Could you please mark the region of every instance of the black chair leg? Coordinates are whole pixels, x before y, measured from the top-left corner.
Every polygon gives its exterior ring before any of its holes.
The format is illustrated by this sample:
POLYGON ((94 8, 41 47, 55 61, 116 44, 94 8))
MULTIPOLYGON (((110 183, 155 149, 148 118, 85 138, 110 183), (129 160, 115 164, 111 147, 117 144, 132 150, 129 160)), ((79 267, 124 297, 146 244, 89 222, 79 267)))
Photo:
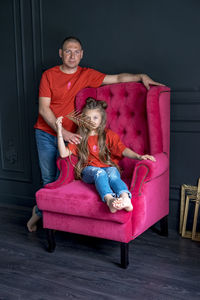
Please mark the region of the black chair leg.
POLYGON ((129 245, 130 244, 121 242, 121 267, 125 269, 128 267, 129 261, 129 245))
POLYGON ((48 246, 47 251, 50 252, 54 252, 55 248, 56 248, 55 235, 55 231, 51 229, 46 229, 47 236, 48 246))
POLYGON ((160 220, 160 225, 161 233, 159 233, 163 236, 168 236, 168 216, 166 216, 160 220))

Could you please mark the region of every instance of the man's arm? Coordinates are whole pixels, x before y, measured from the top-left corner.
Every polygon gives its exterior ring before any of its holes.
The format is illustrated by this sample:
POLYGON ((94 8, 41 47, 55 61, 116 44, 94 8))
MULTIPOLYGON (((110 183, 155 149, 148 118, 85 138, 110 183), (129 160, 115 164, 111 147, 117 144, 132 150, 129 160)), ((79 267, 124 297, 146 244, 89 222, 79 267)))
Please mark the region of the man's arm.
POLYGON ((57 129, 55 124, 56 120, 56 118, 53 112, 50 108, 51 98, 45 97, 39 97, 39 113, 43 118, 48 125, 56 132, 57 132, 57 129))
MULTIPOLYGON (((56 122, 56 118, 53 112, 50 107, 51 99, 52 98, 46 97, 39 97, 39 113, 43 118, 48 125, 56 132, 57 132, 56 122)), ((80 143, 80 139, 81 139, 80 135, 71 133, 63 128, 62 129, 63 140, 68 141, 73 144, 77 144, 80 143)))
POLYGON ((137 74, 123 73, 119 73, 121 74, 111 75, 106 75, 104 79, 102 84, 104 85, 116 83, 129 82, 142 82, 148 90, 150 88, 149 84, 154 85, 164 86, 163 85, 163 84, 153 81, 148 75, 144 74, 137 74))

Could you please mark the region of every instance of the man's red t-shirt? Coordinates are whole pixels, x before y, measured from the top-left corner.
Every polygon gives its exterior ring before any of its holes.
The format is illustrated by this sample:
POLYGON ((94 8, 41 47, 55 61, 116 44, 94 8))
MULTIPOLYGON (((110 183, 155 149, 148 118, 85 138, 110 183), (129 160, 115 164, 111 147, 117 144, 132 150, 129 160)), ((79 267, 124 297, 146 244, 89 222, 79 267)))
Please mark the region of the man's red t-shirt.
MULTIPOLYGON (((124 150, 126 147, 121 141, 119 136, 114 132, 108 129, 106 131, 106 144, 111 154, 111 159, 114 163, 118 164, 119 160, 122 159, 122 154, 124 150)), ((98 136, 96 135, 93 136, 89 136, 88 141, 88 146, 89 154, 88 159, 87 166, 104 167, 109 167, 109 165, 102 162, 99 158, 98 136)), ((68 146, 67 146, 72 153, 77 156, 78 156, 78 150, 76 145, 74 144, 68 144, 68 146)))
MULTIPOLYGON (((102 83, 106 75, 95 70, 94 69, 78 67, 76 72, 72 74, 67 74, 61 71, 60 66, 56 66, 50 69, 49 69, 43 73, 40 83, 39 92, 39 97, 47 97, 51 98, 50 107, 56 117, 64 116, 75 110, 75 97, 78 92, 82 89, 88 87, 99 87, 102 83)), ((42 130, 53 135, 56 135, 55 131, 45 122, 40 114, 36 123, 34 127, 42 130)), ((67 130, 73 132, 75 131, 76 127, 74 123, 66 117, 63 120, 63 127, 67 130)))

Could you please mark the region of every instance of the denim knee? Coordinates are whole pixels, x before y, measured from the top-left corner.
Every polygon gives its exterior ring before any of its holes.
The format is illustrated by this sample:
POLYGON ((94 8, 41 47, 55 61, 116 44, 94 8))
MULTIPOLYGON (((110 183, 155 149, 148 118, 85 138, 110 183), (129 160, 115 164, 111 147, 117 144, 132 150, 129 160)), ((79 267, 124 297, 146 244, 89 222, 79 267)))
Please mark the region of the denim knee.
POLYGON ((120 178, 120 174, 117 168, 115 167, 109 167, 109 170, 108 168, 107 173, 109 180, 116 180, 120 178))
POLYGON ((104 169, 101 169, 97 170, 97 171, 94 177, 95 182, 98 178, 99 180, 99 177, 105 177, 106 176, 107 178, 107 174, 106 171, 102 170, 104 169))

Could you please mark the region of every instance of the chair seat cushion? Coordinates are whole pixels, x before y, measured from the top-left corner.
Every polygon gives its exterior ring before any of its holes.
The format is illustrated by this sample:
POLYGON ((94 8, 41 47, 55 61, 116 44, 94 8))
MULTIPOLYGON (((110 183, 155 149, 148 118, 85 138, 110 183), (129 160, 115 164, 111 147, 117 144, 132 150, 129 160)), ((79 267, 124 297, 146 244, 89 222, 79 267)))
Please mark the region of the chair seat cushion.
POLYGON ((132 212, 127 212, 124 210, 118 211, 115 213, 111 213, 106 203, 102 202, 93 184, 87 184, 79 180, 75 180, 68 184, 54 189, 43 188, 39 190, 36 194, 36 199, 38 207, 40 210, 76 216, 96 219, 103 220, 107 220, 119 223, 126 223, 132 215, 132 212))

